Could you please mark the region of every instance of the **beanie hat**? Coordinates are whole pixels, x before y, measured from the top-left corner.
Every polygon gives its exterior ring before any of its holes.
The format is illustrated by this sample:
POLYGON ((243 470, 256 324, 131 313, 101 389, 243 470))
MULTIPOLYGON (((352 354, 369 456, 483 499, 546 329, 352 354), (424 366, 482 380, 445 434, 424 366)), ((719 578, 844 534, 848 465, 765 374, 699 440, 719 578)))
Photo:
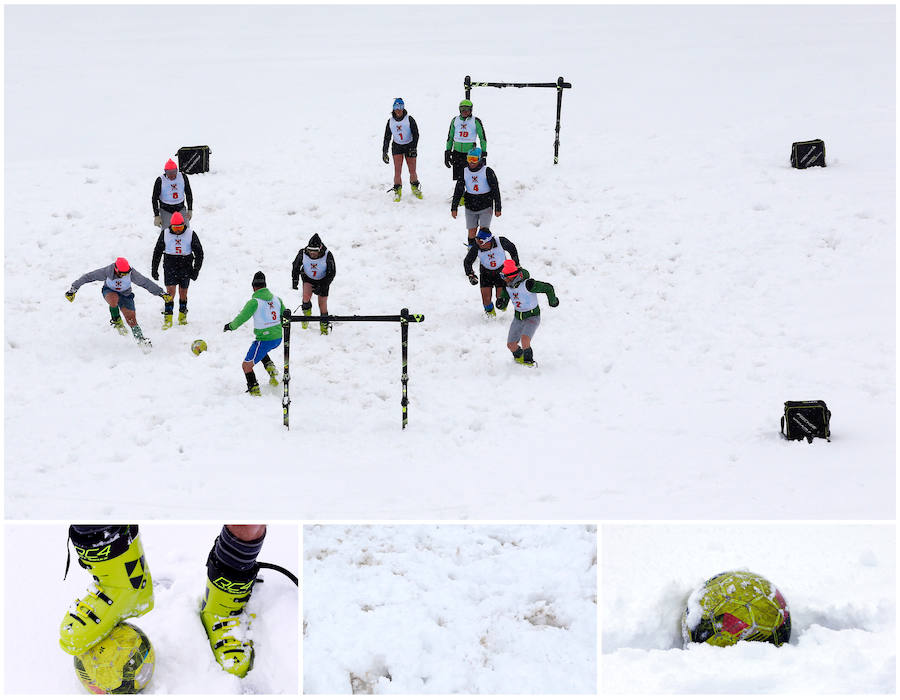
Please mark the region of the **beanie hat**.
POLYGON ((170 220, 170 226, 177 226, 184 225, 184 218, 180 212, 174 212, 170 220))
POLYGON ((311 237, 306 247, 308 249, 320 249, 324 247, 319 235, 315 232, 311 237))
POLYGON ((257 271, 254 276, 252 282, 252 287, 266 287, 266 279, 264 273, 261 271, 257 271))
POLYGON ((176 170, 179 168, 178 167, 174 161, 170 158, 170 160, 169 158, 165 164, 164 169, 165 170, 176 170))
POLYGON ((122 273, 126 273, 130 271, 130 265, 126 258, 122 257, 118 257, 115 262, 115 267, 116 271, 122 273))
POLYGON ((514 274, 519 271, 519 268, 513 259, 507 259, 504 263, 501 269, 501 274, 505 276, 515 275, 514 274))
POLYGON ((399 97, 394 99, 392 110, 400 109, 402 110, 406 107, 402 98, 399 97))
POLYGON ((477 235, 477 239, 482 242, 485 242, 491 239, 493 235, 489 228, 482 227, 477 235))

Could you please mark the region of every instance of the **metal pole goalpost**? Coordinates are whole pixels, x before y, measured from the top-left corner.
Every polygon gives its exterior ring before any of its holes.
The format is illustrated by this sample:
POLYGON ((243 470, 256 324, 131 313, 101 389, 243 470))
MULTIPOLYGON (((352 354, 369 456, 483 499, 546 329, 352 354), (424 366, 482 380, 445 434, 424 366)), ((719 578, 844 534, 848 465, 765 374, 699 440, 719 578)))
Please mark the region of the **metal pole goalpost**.
POLYGON ((402 308, 399 315, 366 315, 340 316, 330 315, 310 316, 289 314, 285 316, 282 322, 284 331, 284 369, 283 380, 284 392, 282 400, 284 426, 289 429, 289 407, 290 403, 289 386, 290 377, 289 366, 291 326, 293 322, 337 321, 342 322, 400 322, 402 370, 401 377, 402 395, 401 399, 402 415, 402 429, 406 428, 408 421, 408 399, 407 395, 408 373, 408 328, 410 323, 422 323, 425 319, 424 314, 410 314, 407 308, 402 308))
POLYGON ((557 94, 556 116, 554 150, 554 165, 558 163, 559 140, 561 121, 561 109, 563 90, 572 88, 572 84, 564 81, 562 76, 558 77, 557 81, 553 83, 520 83, 498 82, 472 82, 470 76, 466 75, 464 81, 465 95, 466 99, 470 99, 471 87, 490 87, 503 88, 507 87, 524 88, 536 87, 539 88, 556 88, 557 94))

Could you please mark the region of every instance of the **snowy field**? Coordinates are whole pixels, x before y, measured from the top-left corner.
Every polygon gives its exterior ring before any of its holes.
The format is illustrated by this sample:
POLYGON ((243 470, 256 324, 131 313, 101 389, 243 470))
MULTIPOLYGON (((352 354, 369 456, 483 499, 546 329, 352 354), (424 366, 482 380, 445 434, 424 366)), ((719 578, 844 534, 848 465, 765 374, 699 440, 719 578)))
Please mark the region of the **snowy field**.
POLYGON ((597 528, 590 525, 486 525, 326 526, 304 527, 303 693, 449 694, 596 693, 597 684, 597 528))
POLYGON ((668 6, 480 7, 456 14, 447 6, 183 6, 172 16, 155 6, 5 6, 5 505, 10 518, 298 518, 303 519, 894 518, 895 505, 895 8, 891 6, 668 6), (474 89, 472 95, 503 195, 503 213, 491 228, 514 242, 533 277, 555 284, 561 305, 543 310, 532 370, 514 364, 505 346, 509 313, 488 321, 462 269, 464 223, 449 216, 450 177, 441 155, 467 73, 476 81, 571 81, 563 99, 560 164, 552 166, 555 90, 474 89), (193 176, 194 224, 207 253, 203 271, 191 286, 189 327, 160 331, 162 302, 137 289, 137 317, 154 343, 149 357, 111 330, 98 283, 83 287, 71 305, 63 295, 75 278, 122 255, 148 275, 155 240, 150 199, 153 181, 181 145, 209 144, 212 172, 193 176), (297 328, 292 346, 291 431, 283 428, 280 387, 249 398, 240 365, 252 336, 248 328, 221 333, 251 295, 251 278, 258 268, 293 310, 301 299, 290 287, 290 261, 315 231, 334 252, 338 266, 329 304, 333 314, 425 314, 409 337, 409 428, 400 432, 400 332, 394 324, 338 324, 328 338, 297 328), (420 126, 418 170, 426 198, 388 201, 392 170, 379 158, 384 125, 398 95, 420 126), (777 433, 784 400, 825 399, 833 412, 833 443, 787 443, 777 433), (799 171, 788 166, 792 141, 824 138, 830 167, 799 171), (210 350, 196 359, 188 350, 193 338, 207 339, 210 350))
MULTIPOLYGON (((262 570, 246 610, 255 616, 249 631, 256 650, 255 666, 243 680, 227 674, 215 661, 198 612, 206 581, 206 559, 222 524, 145 524, 139 526, 146 558, 154 584, 154 610, 132 621, 148 635, 157 653, 155 672, 145 694, 297 694, 299 690, 299 642, 298 589, 288 578, 273 570, 262 570)), ((5 524, 4 629, 4 694, 87 694, 75 673, 72 658, 59 647, 58 625, 76 598, 82 597, 93 581, 89 574, 79 566, 74 552, 65 582, 67 525, 9 523, 5 524)), ((295 525, 270 525, 258 561, 278 564, 299 576, 299 531, 295 525)))
POLYGON ((811 694, 896 693, 896 537, 894 525, 730 524, 704 525, 603 525, 602 530, 602 607, 601 611, 602 641, 601 672, 603 693, 730 693, 779 693, 802 697, 811 694), (792 614, 792 634, 789 644, 778 648, 771 644, 747 642, 723 649, 695 643, 682 650, 680 618, 689 594, 709 577, 731 569, 746 569, 765 576, 784 594, 792 614))

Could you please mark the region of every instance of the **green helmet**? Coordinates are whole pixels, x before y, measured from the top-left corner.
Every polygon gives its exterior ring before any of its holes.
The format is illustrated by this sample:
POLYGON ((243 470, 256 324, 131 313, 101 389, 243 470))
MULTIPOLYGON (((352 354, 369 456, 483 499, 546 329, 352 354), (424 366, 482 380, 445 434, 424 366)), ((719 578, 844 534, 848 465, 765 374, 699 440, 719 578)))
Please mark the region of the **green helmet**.
POLYGON ((717 575, 707 581, 691 594, 682 616, 682 634, 685 646, 692 642, 724 647, 732 645, 742 640, 771 642, 777 646, 789 641, 791 629, 790 613, 785 599, 775 586, 762 576, 746 571, 729 571, 717 575))
POLYGON ((465 108, 467 108, 471 111, 473 107, 473 103, 469 100, 467 99, 463 99, 459 104, 459 108, 467 107, 465 108))

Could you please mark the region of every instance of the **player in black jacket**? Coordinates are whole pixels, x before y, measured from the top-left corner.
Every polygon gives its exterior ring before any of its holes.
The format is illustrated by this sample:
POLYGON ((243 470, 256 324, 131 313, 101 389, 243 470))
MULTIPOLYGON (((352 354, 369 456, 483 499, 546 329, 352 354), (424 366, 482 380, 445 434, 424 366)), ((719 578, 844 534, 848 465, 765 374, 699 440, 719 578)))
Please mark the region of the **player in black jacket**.
POLYGON ((179 172, 178 167, 173 160, 169 159, 164 166, 164 176, 157 177, 155 181, 151 199, 151 203, 154 215, 154 224, 161 229, 168 228, 172 214, 176 211, 182 213, 186 221, 190 221, 192 217, 193 198, 189 180, 186 174, 179 172))
POLYGON ((387 153, 388 145, 392 140, 391 149, 394 166, 394 178, 393 183, 394 201, 400 201, 402 193, 401 177, 402 163, 405 157, 409 172, 410 182, 413 194, 417 199, 422 199, 422 194, 416 172, 417 145, 419 138, 419 132, 415 119, 406 111, 403 99, 398 97, 394 100, 392 113, 386 124, 382 152, 382 159, 385 164, 390 162, 387 153))
POLYGON ((496 316, 495 306, 492 300, 492 288, 496 289, 496 299, 500 299, 507 285, 499 273, 506 259, 512 259, 518 264, 519 258, 516 246, 506 238, 501 236, 495 237, 489 229, 483 226, 475 238, 476 244, 469 248, 463 263, 465 272, 471 284, 475 285, 480 283, 481 295, 485 313, 489 316, 496 316), (477 256, 479 260, 480 268, 478 277, 474 274, 472 266, 477 256))
POLYGON ((485 165, 481 148, 472 148, 467 155, 467 167, 462 177, 457 181, 451 203, 451 215, 455 220, 461 197, 465 196, 466 224, 468 234, 467 245, 474 245, 475 234, 479 227, 485 228, 490 226, 492 214, 501 217, 501 199, 499 183, 493 169, 485 165))
MULTIPOLYGON (((179 286, 179 314, 178 325, 187 325, 187 294, 191 280, 197 280, 203 262, 204 252, 198 236, 185 222, 184 218, 180 212, 174 212, 171 217, 170 225, 160 233, 152 257, 151 273, 154 280, 159 280, 158 268, 161 257, 163 262, 164 281, 168 295, 174 298, 175 286, 179 286)), ((163 314, 164 318, 162 330, 172 328, 174 305, 173 299, 165 303, 163 314)))
MULTIPOLYGON (((292 269, 292 289, 298 289, 298 282, 301 278, 303 283, 301 308, 304 316, 311 316, 311 294, 317 294, 320 315, 324 316, 328 315, 327 305, 330 285, 336 274, 336 267, 333 254, 325 246, 316 232, 309 240, 307 246, 299 251, 293 262, 292 269)), ((321 335, 327 335, 331 326, 327 321, 320 321, 320 331, 321 335)), ((308 322, 302 322, 302 328, 308 328, 308 322)))

